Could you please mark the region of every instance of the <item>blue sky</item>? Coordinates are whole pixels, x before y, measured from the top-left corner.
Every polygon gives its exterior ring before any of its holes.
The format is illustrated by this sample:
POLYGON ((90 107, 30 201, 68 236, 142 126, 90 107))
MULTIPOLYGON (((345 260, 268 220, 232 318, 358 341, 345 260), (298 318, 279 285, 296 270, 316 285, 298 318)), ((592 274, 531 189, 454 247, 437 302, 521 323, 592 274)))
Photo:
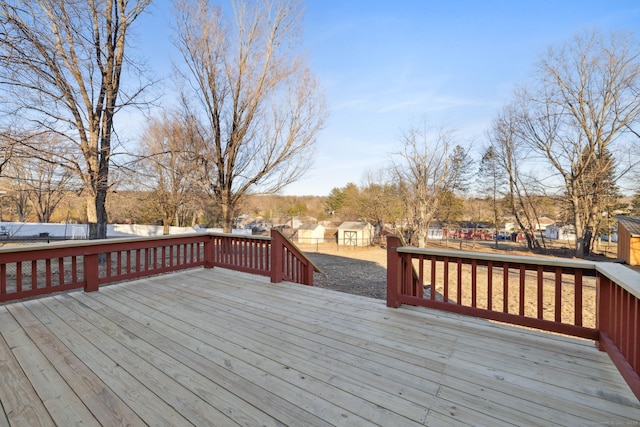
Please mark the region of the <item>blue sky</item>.
MULTIPOLYGON (((485 144, 485 131, 517 85, 526 82, 533 72, 535 62, 549 46, 563 43, 584 30, 630 30, 640 37, 640 0, 524 1, 520 0, 489 1, 453 0, 446 1, 306 0, 301 47, 324 92, 331 112, 323 132, 318 135, 315 165, 304 178, 285 189, 283 195, 327 195, 334 187, 342 187, 351 182, 360 185, 366 172, 386 167, 402 130, 425 118, 431 126, 454 129, 456 142, 480 147, 485 144)), ((170 4, 167 0, 155 3, 141 23, 142 33, 138 37, 151 66, 160 75, 169 74, 171 51, 169 47, 170 4)))

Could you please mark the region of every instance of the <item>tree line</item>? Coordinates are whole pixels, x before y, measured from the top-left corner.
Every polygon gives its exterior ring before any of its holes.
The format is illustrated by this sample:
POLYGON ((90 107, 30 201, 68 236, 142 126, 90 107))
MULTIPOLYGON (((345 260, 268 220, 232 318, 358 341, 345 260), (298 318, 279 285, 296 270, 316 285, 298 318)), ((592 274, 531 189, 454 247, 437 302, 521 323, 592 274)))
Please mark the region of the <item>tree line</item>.
MULTIPOLYGON (((456 198, 483 195, 492 202, 494 225, 505 215, 513 216, 524 233, 530 248, 539 247, 541 243, 535 232, 541 215, 540 200, 548 196, 554 197, 560 206, 562 223, 574 225, 576 236, 575 254, 580 257, 588 255, 598 234, 610 227, 611 216, 624 207, 620 186, 626 182, 627 191, 635 194, 633 210, 640 195, 638 165, 640 161, 640 44, 633 34, 617 32, 606 34, 593 31, 583 33, 558 46, 551 47, 537 62, 531 79, 515 89, 512 96, 498 113, 487 133, 485 147, 476 147, 480 159, 474 159, 470 147, 456 142, 453 130, 431 129, 423 123, 408 128, 398 140, 398 152, 392 153, 392 166, 380 172, 386 193, 399 196, 389 207, 396 213, 386 212, 393 221, 402 221, 415 245, 424 246, 429 224, 436 218, 446 222, 451 214, 452 203, 456 198)), ((347 187, 332 196, 345 195, 353 191, 347 187)))
MULTIPOLYGON (((117 189, 129 190, 139 185, 154 192, 165 225, 176 221, 189 198, 200 198, 215 206, 223 228, 230 230, 243 197, 250 192, 275 193, 297 178, 308 168, 316 137, 326 118, 326 107, 317 83, 298 48, 302 7, 297 0, 232 1, 225 7, 207 0, 174 0, 174 41, 178 52, 173 82, 154 81, 129 46, 138 18, 150 8, 151 0, 32 1, 4 0, 0 2, 0 94, 3 119, 0 123, 0 175, 15 185, 38 185, 38 179, 22 176, 32 170, 28 163, 49 164, 53 172, 48 182, 52 187, 63 186, 68 178, 86 199, 86 214, 90 238, 106 238, 107 196, 117 189), (152 113, 138 147, 132 150, 121 140, 117 118, 135 111, 152 113), (174 85, 177 100, 170 107, 160 108, 163 99, 154 99, 154 93, 174 85)), ((40 219, 47 219, 51 212, 41 212, 40 219)))
MULTIPOLYGON (((138 217, 159 218, 165 226, 201 222, 204 217, 228 231, 254 194, 275 194, 300 177, 312 162, 316 138, 326 119, 328 110, 316 79, 298 50, 303 5, 293 0, 232 1, 228 7, 205 0, 174 0, 173 5, 176 57, 172 81, 155 81, 129 48, 138 17, 147 12, 152 0, 33 1, 0 0, 0 178, 15 202, 17 215, 27 205, 45 222, 69 192, 86 199, 84 218, 90 225, 90 238, 105 238, 109 201, 115 192, 138 197, 130 202, 149 213, 138 217), (147 112, 144 129, 133 149, 122 139, 119 118, 134 111, 147 112), (154 97, 159 89, 175 89, 172 103, 154 97)), ((587 31, 541 54, 530 79, 515 89, 487 131, 484 147, 458 140, 453 130, 430 125, 427 118, 407 126, 396 141, 390 141, 391 166, 369 173, 361 187, 351 184, 331 191, 324 212, 366 218, 376 223, 402 223, 414 244, 424 247, 430 224, 437 219, 445 222, 458 215, 460 200, 490 200, 493 224, 506 214, 515 217, 531 248, 541 245, 534 232, 541 210, 540 200, 556 200, 563 221, 576 227, 576 255, 587 256, 606 217, 620 207, 621 187, 638 195, 638 162, 640 158, 640 43, 631 33, 587 31)))

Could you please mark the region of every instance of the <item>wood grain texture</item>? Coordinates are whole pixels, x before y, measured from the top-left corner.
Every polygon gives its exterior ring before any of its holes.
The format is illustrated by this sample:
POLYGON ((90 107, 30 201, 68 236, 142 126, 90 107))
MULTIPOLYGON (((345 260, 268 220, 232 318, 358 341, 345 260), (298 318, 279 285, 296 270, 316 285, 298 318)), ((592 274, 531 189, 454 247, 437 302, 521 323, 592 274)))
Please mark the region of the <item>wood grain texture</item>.
POLYGON ((484 320, 416 307, 387 308, 384 301, 288 283, 269 283, 269 278, 217 268, 197 269, 103 287, 97 293, 72 292, 0 307, 0 425, 140 425, 348 426, 391 425, 545 425, 628 424, 640 419, 640 405, 604 352, 599 352, 591 341, 511 327, 484 320))

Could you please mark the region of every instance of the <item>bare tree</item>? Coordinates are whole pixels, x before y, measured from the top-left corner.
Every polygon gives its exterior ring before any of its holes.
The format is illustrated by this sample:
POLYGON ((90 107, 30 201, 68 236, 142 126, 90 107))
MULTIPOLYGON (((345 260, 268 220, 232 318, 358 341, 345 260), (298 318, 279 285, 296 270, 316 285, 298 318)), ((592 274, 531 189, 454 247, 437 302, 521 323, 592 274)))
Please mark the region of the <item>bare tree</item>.
POLYGON ((599 189, 594 187, 586 192, 583 183, 587 181, 595 183, 612 174, 614 182, 634 165, 607 164, 606 155, 608 151, 631 152, 624 144, 632 140, 637 144, 637 131, 632 131, 640 119, 640 44, 628 34, 613 33, 607 36, 594 32, 579 36, 557 49, 551 48, 539 64, 536 84, 529 89, 520 91, 517 96, 521 112, 520 128, 517 135, 539 155, 543 157, 561 178, 573 212, 577 238, 576 253, 580 257, 589 253, 597 217, 602 211, 602 206, 597 201, 603 199, 595 194, 599 189))
POLYGON ((489 145, 483 152, 480 164, 479 175, 481 186, 480 191, 486 195, 490 199, 492 208, 492 218, 495 232, 493 236, 497 250, 498 244, 499 223, 502 218, 502 207, 500 202, 503 197, 503 190, 505 182, 504 177, 504 172, 501 167, 501 162, 496 149, 493 145, 489 145))
POLYGON ((70 170, 53 161, 46 161, 39 158, 29 157, 25 158, 13 158, 5 176, 11 180, 17 188, 21 208, 17 209, 23 221, 31 208, 35 213, 39 222, 45 223, 49 222, 56 208, 70 189, 69 185, 73 176, 70 170))
POLYGON ((171 115, 164 112, 162 116, 149 121, 142 136, 141 157, 139 173, 142 188, 147 187, 152 191, 153 195, 152 201, 162 216, 164 234, 169 234, 169 225, 184 226, 187 219, 198 207, 195 196, 199 188, 193 176, 194 161, 198 147, 202 146, 193 118, 181 116, 177 113, 171 115))
POLYGON ((470 162, 467 152, 460 146, 452 146, 452 132, 443 130, 433 132, 423 123, 422 127, 413 127, 404 133, 400 141, 403 150, 394 154, 392 169, 403 199, 407 207, 408 220, 413 233, 411 241, 421 247, 425 246, 430 224, 443 199, 446 192, 452 192, 462 188, 463 179, 470 162))
POLYGON ((506 209, 513 215, 520 230, 524 232, 528 247, 532 249, 540 247, 535 231, 539 222, 536 207, 534 188, 538 187, 535 178, 523 172, 520 166, 526 163, 527 158, 530 154, 528 148, 519 137, 519 130, 522 123, 522 119, 517 108, 508 104, 494 121, 489 134, 494 160, 499 165, 505 184, 504 194, 506 209))
POLYGON ((325 107, 316 82, 295 49, 295 44, 301 12, 297 1, 284 0, 247 2, 233 1, 234 21, 227 20, 222 9, 213 6, 206 0, 184 0, 177 3, 177 45, 187 66, 181 77, 188 83, 183 91, 185 107, 198 117, 204 144, 198 164, 202 167, 202 180, 220 209, 224 230, 230 231, 240 200, 250 192, 275 193, 301 176, 308 168, 315 143, 315 137, 325 119, 325 107))
MULTIPOLYGON (((122 107, 134 104, 144 84, 128 87, 122 84, 122 74, 126 65, 132 65, 125 53, 127 37, 133 23, 152 0, 109 0, 67 1, 39 0, 27 1, 0 1, 0 81, 6 94, 4 108, 8 114, 20 117, 38 131, 54 132, 64 136, 78 148, 73 155, 68 157, 65 164, 76 172, 83 182, 87 204, 90 238, 106 238, 107 214, 105 204, 109 184, 109 170, 114 140, 114 116, 122 107)), ((30 145, 35 155, 40 154, 40 146, 30 145)))
POLYGON ((362 218, 374 223, 378 232, 382 231, 387 223, 396 224, 398 220, 404 217, 403 206, 397 187, 389 180, 388 171, 382 170, 368 172, 365 177, 365 186, 360 190, 359 203, 362 218))

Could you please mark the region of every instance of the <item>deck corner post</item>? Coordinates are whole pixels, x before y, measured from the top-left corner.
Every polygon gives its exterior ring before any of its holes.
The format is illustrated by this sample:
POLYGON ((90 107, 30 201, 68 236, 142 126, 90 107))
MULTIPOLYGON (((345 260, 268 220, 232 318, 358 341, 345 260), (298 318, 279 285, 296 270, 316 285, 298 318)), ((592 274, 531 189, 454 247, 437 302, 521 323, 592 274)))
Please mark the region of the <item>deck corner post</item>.
POLYGON ((401 283, 401 258, 396 249, 401 246, 401 240, 396 236, 389 235, 387 238, 387 306, 390 307, 396 308, 400 307, 399 294, 401 283))
MULTIPOLYGON (((596 275, 596 328, 599 334, 610 334, 610 326, 609 324, 611 312, 610 304, 611 298, 611 290, 612 284, 610 279, 606 276, 599 272, 596 275)), ((598 345, 599 350, 604 351, 606 350, 599 338, 598 345)))
POLYGON ((203 266, 208 269, 213 268, 215 264, 214 243, 214 235, 209 234, 204 242, 204 261, 203 266))
POLYGON ((271 241, 270 250, 271 254, 270 259, 270 278, 272 283, 278 283, 283 281, 283 273, 282 269, 284 256, 284 250, 283 237, 279 231, 275 229, 271 229, 271 241))
POLYGON ((98 276, 99 272, 99 254, 96 253, 84 255, 84 284, 85 282, 84 291, 87 292, 93 292, 99 290, 98 276))

